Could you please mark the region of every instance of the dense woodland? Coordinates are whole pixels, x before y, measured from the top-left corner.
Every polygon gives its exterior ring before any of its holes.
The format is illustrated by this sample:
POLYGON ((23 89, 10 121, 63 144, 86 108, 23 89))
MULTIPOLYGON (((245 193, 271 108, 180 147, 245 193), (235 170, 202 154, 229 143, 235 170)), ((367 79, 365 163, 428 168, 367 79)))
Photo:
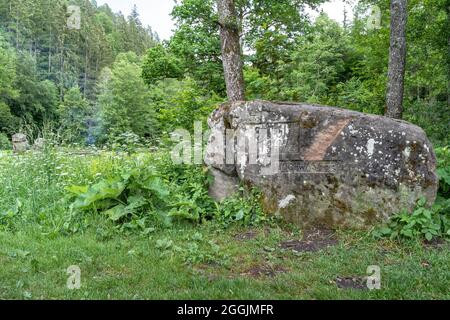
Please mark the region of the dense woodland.
MULTIPOLYGON (((28 127, 57 129, 62 142, 101 145, 125 133, 156 145, 166 133, 180 126, 190 130, 195 119, 204 119, 217 104, 226 99, 226 94, 221 55, 218 15, 213 0, 190 0, 178 1, 172 13, 176 28, 170 41, 160 41, 157 34, 141 23, 136 8, 129 17, 113 12, 107 5, 97 6, 95 1, 37 0, 1 0, 0 5, 0 147, 9 148, 10 135, 28 127), (81 30, 67 28, 67 7, 70 3, 81 6, 81 30)), ((306 8, 317 9, 323 0, 258 0, 241 0, 236 2, 239 29, 244 55, 244 75, 247 98, 309 102, 335 106, 376 114, 385 114, 389 50, 389 1, 360 1, 354 8, 354 18, 338 23, 321 13, 315 20, 306 14, 306 8), (373 4, 381 9, 379 26, 373 4)), ((449 4, 447 0, 411 0, 408 5, 406 69, 403 118, 423 127, 434 142, 440 145, 448 145, 450 112, 449 73, 449 4)))

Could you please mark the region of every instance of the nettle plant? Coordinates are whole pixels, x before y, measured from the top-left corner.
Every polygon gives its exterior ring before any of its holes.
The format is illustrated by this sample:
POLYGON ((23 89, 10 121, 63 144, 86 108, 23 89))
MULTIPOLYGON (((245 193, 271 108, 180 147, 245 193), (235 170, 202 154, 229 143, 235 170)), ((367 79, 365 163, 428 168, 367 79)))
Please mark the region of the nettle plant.
POLYGON ((450 238, 450 199, 440 202, 429 208, 426 207, 426 200, 423 198, 418 201, 417 208, 411 213, 406 210, 392 217, 388 223, 380 228, 376 229, 373 233, 375 237, 389 237, 392 239, 403 239, 401 238, 411 239, 419 237, 424 237, 427 241, 431 241, 435 238, 450 238))

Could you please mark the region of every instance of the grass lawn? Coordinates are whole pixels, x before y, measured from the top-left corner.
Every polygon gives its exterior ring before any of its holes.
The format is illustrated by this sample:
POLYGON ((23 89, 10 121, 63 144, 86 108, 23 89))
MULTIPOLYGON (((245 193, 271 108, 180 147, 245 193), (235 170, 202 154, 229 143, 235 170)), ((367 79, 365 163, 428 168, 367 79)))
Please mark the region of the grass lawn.
POLYGON ((107 239, 95 232, 75 235, 50 237, 26 230, 14 233, 0 232, 0 299, 269 299, 450 299, 450 274, 449 270, 450 254, 448 243, 433 247, 417 242, 402 243, 387 241, 377 241, 363 233, 337 232, 333 237, 337 240, 336 244, 315 252, 298 252, 288 249, 282 249, 281 243, 302 238, 302 232, 289 226, 280 227, 273 224, 251 229, 234 227, 223 231, 211 225, 195 227, 181 225, 169 230, 158 231, 150 235, 116 236, 107 239), (381 269, 381 289, 370 291, 366 289, 338 288, 336 278, 363 277, 369 265, 379 265, 381 269), (69 275, 65 272, 70 265, 78 265, 81 270, 81 289, 69 290, 66 285, 69 275))

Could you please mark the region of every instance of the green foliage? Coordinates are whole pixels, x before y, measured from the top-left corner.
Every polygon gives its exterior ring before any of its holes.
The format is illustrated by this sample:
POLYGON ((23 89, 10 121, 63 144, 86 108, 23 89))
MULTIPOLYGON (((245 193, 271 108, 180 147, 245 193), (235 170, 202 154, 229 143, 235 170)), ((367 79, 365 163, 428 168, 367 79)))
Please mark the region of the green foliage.
POLYGON ((406 210, 392 217, 389 223, 385 226, 375 230, 373 233, 376 237, 389 237, 392 239, 404 238, 411 239, 418 237, 423 237, 429 241, 439 237, 450 237, 450 200, 445 201, 430 208, 426 208, 426 199, 419 200, 417 207, 412 214, 406 210))
POLYGON ((182 81, 168 80, 160 83, 151 89, 152 100, 158 113, 158 120, 163 131, 169 133, 180 128, 192 131, 194 126, 194 121, 201 121, 206 122, 205 120, 223 99, 214 94, 210 94, 200 87, 193 79, 187 78, 182 81))
POLYGON ((121 230, 125 230, 137 228, 142 231, 157 227, 170 226, 175 223, 189 222, 199 224, 212 220, 222 227, 227 227, 232 224, 239 224, 245 226, 260 224, 266 220, 260 205, 260 194, 254 190, 243 198, 237 195, 221 203, 214 202, 207 193, 210 180, 207 171, 200 167, 179 165, 172 164, 169 153, 164 153, 156 157, 143 154, 138 154, 133 156, 134 161, 124 164, 116 174, 106 177, 91 185, 72 185, 65 188, 75 198, 72 202, 71 207, 74 211, 99 212, 117 225, 121 230))
POLYGON ((9 106, 4 103, 0 101, 0 132, 4 133, 15 134, 14 130, 17 126, 18 120, 18 118, 13 115, 10 110, 9 106))
POLYGON ((157 132, 157 126, 155 112, 150 102, 150 98, 147 87, 141 76, 142 72, 140 65, 140 60, 134 53, 130 52, 126 54, 120 54, 114 64, 110 75, 105 77, 104 83, 102 84, 99 99, 99 106, 104 133, 110 137, 125 132, 131 132, 139 136, 147 138, 154 138, 157 132))
POLYGON ((176 4, 173 10, 172 15, 173 19, 177 22, 178 26, 169 44, 169 49, 181 62, 181 66, 184 74, 196 80, 202 87, 206 87, 208 91, 213 91, 221 95, 225 95, 225 85, 221 58, 220 41, 218 32, 217 17, 215 10, 215 1, 211 0, 185 0, 176 4))
POLYGON ((108 145, 107 143, 108 148, 114 151, 118 151, 131 153, 135 152, 144 147, 144 144, 141 138, 137 135, 131 132, 125 132, 117 135, 111 136, 108 140, 108 145))
POLYGON ((340 26, 325 15, 321 15, 317 19, 311 31, 304 37, 300 37, 297 45, 293 53, 293 64, 288 66, 292 71, 287 81, 290 85, 288 91, 290 95, 287 99, 292 100, 317 103, 332 104, 334 96, 336 93, 336 87, 339 82, 345 79, 345 75, 348 71, 347 66, 347 60, 351 59, 351 51, 348 40, 340 26))
POLYGON ((425 130, 429 138, 434 144, 441 145, 450 145, 450 127, 448 126, 447 119, 450 119, 450 109, 447 101, 437 101, 432 98, 428 98, 426 99, 418 99, 407 104, 404 114, 404 119, 419 126, 425 130))
POLYGON ((18 199, 16 199, 16 203, 12 206, 12 208, 4 212, 0 212, 0 225, 3 229, 10 230, 14 229, 14 220, 17 219, 22 207, 22 202, 18 199))
POLYGON ((0 32, 0 132, 5 132, 12 133, 14 125, 15 119, 11 112, 9 105, 6 104, 9 99, 17 97, 18 93, 14 86, 16 75, 15 65, 16 63, 16 56, 0 32))
POLYGON ((147 218, 152 217, 165 216, 164 210, 164 203, 169 195, 169 191, 158 175, 150 169, 146 170, 135 167, 136 168, 128 168, 119 176, 103 180, 91 186, 73 186, 66 189, 78 196, 72 205, 72 209, 93 210, 104 215, 113 222, 128 222, 123 227, 129 227, 130 218, 145 230, 145 223, 147 218))
MULTIPOLYGON (((250 225, 257 225, 267 220, 261 206, 261 193, 257 190, 253 189, 243 197, 239 195, 234 196, 224 200, 217 208, 215 216, 216 220, 223 226, 226 227, 233 223, 237 223, 245 226, 250 225)), ((239 192, 243 193, 248 192, 242 187, 239 192)))
POLYGON ((173 256, 177 254, 181 255, 183 262, 188 265, 204 264, 217 265, 226 265, 228 261, 228 255, 223 252, 220 246, 213 241, 205 239, 201 233, 197 232, 193 234, 182 237, 182 243, 177 243, 168 238, 161 238, 156 241, 155 247, 160 253, 160 257, 162 258, 166 256, 173 256))
POLYGON ((444 198, 450 199, 450 148, 448 147, 436 148, 436 154, 438 161, 438 167, 437 172, 439 176, 440 180, 439 195, 444 198))
POLYGON ((62 129, 67 137, 67 142, 82 142, 86 137, 88 128, 87 127, 87 123, 89 112, 89 106, 87 101, 83 97, 78 87, 74 87, 67 92, 62 103, 58 106, 58 113, 59 119, 62 129))
POLYGON ((10 140, 7 135, 1 132, 0 133, 0 150, 7 150, 11 149, 12 145, 12 144, 10 140))
POLYGON ((15 86, 20 94, 9 101, 11 112, 18 118, 24 119, 28 122, 32 122, 42 126, 45 121, 55 119, 58 100, 58 92, 56 86, 52 81, 44 80, 40 80, 40 76, 36 60, 33 56, 27 53, 19 53, 16 65, 16 79, 15 86))
POLYGON ((158 81, 163 80, 169 78, 180 78, 182 74, 182 71, 180 67, 181 62, 176 58, 176 56, 169 52, 166 48, 161 45, 158 45, 150 49, 149 49, 145 57, 142 69, 142 76, 147 84, 151 85, 156 83, 158 81))
POLYGON ((10 138, 4 133, 0 132, 0 150, 11 150, 12 148, 12 144, 10 138))
POLYGON ((5 40, 1 32, 0 35, 0 97, 2 98, 1 102, 6 97, 14 97, 18 94, 15 88, 13 87, 16 77, 15 65, 16 61, 16 56, 14 52, 10 46, 5 40))

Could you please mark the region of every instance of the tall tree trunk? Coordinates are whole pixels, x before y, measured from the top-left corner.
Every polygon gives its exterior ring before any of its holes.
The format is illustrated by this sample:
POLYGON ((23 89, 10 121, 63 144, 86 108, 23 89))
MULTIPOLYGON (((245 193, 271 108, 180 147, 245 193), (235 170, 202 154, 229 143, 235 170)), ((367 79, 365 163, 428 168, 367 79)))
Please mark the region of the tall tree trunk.
POLYGON ((86 43, 85 54, 85 61, 84 76, 83 93, 83 97, 86 98, 87 85, 88 69, 88 62, 89 64, 88 55, 88 46, 86 43))
POLYGON ((388 83, 386 103, 387 108, 386 112, 386 116, 401 119, 403 111, 404 80, 405 74, 406 52, 406 33, 407 11, 407 0, 391 0, 391 20, 389 65, 388 78, 388 83))
POLYGON ((49 78, 52 70, 51 68, 52 58, 52 32, 50 28, 49 44, 48 47, 48 76, 49 78))
POLYGON ((234 0, 217 0, 217 4, 219 19, 221 42, 222 57, 228 98, 230 102, 245 100, 245 94, 243 70, 243 64, 241 51, 238 21, 234 0))
POLYGON ((448 6, 447 7, 447 40, 448 44, 447 48, 448 52, 447 63, 447 71, 448 69, 447 76, 447 103, 449 107, 450 105, 450 59, 449 61, 450 53, 450 5, 448 6))

